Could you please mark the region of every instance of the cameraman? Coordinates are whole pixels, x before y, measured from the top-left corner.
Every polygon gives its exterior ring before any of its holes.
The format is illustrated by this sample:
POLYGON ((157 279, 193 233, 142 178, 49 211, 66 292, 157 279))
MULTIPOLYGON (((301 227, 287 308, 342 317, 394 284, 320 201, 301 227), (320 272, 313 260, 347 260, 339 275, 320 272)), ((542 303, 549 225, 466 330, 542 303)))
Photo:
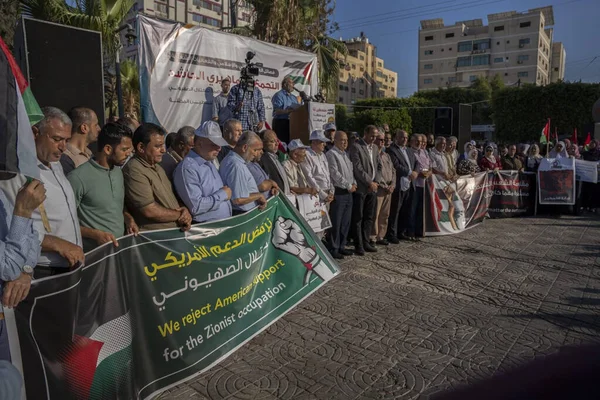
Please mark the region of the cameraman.
POLYGON ((290 125, 290 113, 298 107, 299 103, 297 97, 291 94, 294 90, 294 83, 290 76, 286 76, 282 82, 282 90, 278 92, 272 97, 273 111, 273 130, 277 133, 278 139, 288 144, 290 137, 290 125))
POLYGON ((233 117, 241 122, 243 130, 260 131, 264 128, 266 119, 265 116, 265 108, 261 91, 255 85, 253 92, 247 91, 243 85, 239 84, 232 87, 228 96, 227 107, 231 110, 233 117))

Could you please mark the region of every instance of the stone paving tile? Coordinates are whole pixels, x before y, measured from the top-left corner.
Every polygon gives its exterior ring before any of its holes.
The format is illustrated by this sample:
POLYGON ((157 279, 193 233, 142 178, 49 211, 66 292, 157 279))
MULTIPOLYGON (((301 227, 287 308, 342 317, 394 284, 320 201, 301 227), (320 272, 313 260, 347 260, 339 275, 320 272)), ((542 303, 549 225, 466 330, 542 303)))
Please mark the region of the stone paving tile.
POLYGON ((457 235, 424 239, 420 242, 402 242, 361 258, 349 257, 340 263, 341 274, 227 359, 204 374, 163 393, 159 398, 226 399, 427 399, 441 392, 510 370, 526 362, 552 354, 560 347, 600 342, 600 219, 593 217, 564 217, 560 219, 544 218, 488 220, 481 226, 457 235))

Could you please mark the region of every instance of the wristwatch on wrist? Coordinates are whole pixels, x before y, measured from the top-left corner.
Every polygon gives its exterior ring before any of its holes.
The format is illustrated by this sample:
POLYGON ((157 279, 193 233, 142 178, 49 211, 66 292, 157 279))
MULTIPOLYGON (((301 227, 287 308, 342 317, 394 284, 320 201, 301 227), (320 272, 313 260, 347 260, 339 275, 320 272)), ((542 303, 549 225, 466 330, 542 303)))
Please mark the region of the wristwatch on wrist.
POLYGON ((22 273, 29 275, 33 275, 34 270, 32 266, 28 265, 24 265, 21 269, 22 273))

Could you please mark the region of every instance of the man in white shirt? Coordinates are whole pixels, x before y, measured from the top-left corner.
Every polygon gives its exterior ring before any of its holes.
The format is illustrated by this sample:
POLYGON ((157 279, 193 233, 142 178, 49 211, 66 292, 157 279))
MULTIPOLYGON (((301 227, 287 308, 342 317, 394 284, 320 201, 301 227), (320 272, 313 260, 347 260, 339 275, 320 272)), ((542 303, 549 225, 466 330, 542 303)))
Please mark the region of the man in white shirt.
POLYGON ((431 160, 433 173, 440 176, 441 178, 449 180, 454 177, 449 173, 448 162, 445 152, 446 146, 446 138, 442 136, 438 136, 435 140, 435 147, 431 149, 429 154, 431 160))
POLYGON ((309 137, 310 145, 310 149, 307 150, 306 159, 300 166, 306 177, 310 187, 315 187, 319 193, 319 198, 321 202, 330 204, 334 197, 334 187, 330 177, 329 164, 324 151, 326 143, 331 141, 325 137, 323 130, 314 130, 309 137))
POLYGON ((43 204, 43 212, 38 207, 32 216, 35 229, 39 233, 42 250, 36 270, 36 277, 44 274, 44 266, 47 273, 66 272, 73 267, 84 262, 84 254, 82 248, 82 240, 75 198, 71 185, 64 175, 62 167, 59 161, 66 148, 67 141, 71 136, 71 120, 64 112, 54 107, 46 107, 42 109, 44 118, 32 128, 34 134, 40 174, 40 179, 46 190, 46 198, 43 204))

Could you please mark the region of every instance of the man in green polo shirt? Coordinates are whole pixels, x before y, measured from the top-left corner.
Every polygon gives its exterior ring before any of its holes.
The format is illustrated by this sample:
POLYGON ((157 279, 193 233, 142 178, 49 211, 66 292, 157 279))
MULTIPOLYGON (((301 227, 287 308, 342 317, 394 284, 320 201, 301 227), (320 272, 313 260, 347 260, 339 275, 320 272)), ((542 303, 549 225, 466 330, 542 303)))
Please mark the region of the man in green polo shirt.
POLYGON ((118 247, 117 239, 127 234, 137 234, 139 230, 133 218, 124 208, 124 180, 121 168, 133 150, 132 133, 128 127, 114 123, 107 123, 102 129, 98 137, 98 151, 94 158, 72 171, 68 176, 75 195, 83 242, 84 251, 89 251, 98 246, 111 242, 118 247))

